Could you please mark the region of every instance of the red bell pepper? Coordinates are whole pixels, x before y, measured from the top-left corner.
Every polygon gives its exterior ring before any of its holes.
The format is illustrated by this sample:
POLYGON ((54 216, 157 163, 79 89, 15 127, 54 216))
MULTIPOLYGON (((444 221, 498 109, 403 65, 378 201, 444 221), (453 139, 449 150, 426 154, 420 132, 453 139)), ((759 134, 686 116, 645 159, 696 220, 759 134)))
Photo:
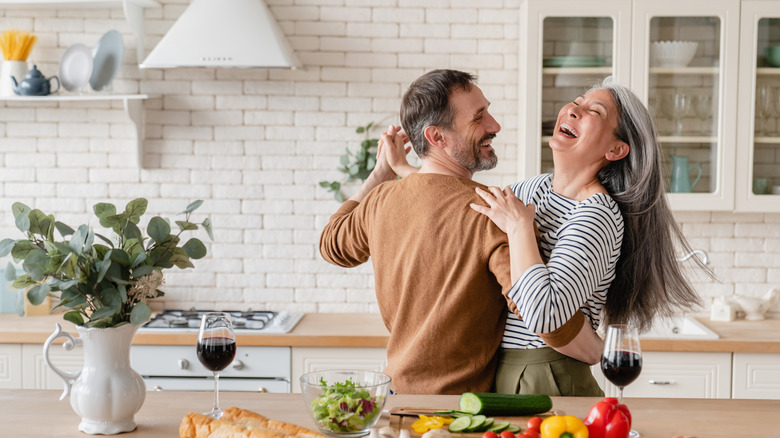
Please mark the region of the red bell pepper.
POLYGON ((584 422, 588 429, 590 438, 627 438, 631 427, 631 415, 625 404, 619 404, 617 399, 609 397, 595 404, 590 411, 584 422))

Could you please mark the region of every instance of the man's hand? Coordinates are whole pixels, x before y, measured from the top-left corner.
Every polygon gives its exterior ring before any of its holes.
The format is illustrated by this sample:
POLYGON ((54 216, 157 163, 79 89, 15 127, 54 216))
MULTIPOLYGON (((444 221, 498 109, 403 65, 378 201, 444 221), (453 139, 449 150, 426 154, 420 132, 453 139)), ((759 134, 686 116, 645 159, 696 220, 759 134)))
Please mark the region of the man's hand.
POLYGON ((379 145, 379 149, 377 155, 383 154, 387 162, 393 170, 395 174, 403 178, 417 171, 417 168, 409 164, 406 158, 411 149, 411 146, 405 146, 409 141, 408 135, 402 131, 401 126, 396 126, 390 125, 386 131, 381 134, 379 145))
MULTIPOLYGON (((349 199, 360 203, 364 197, 375 187, 384 182, 396 179, 398 175, 388 161, 388 155, 392 155, 396 159, 400 155, 405 164, 405 153, 401 154, 398 149, 404 150, 404 143, 409 140, 405 133, 399 133, 400 127, 395 127, 391 125, 386 132, 382 133, 378 146, 376 163, 374 168, 364 182, 358 189, 349 199)), ((411 147, 406 147, 407 154, 411 147)))

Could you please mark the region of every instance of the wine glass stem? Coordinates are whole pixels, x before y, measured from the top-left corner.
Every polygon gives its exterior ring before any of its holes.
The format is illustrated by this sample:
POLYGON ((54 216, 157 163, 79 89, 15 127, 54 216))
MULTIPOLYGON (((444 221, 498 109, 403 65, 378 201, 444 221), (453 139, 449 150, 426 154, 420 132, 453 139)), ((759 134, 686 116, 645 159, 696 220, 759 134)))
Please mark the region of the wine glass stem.
POLYGON ((622 386, 618 388, 619 390, 618 404, 622 404, 623 396, 623 388, 622 386))
POLYGON ((216 414, 220 412, 219 403, 219 374, 218 372, 214 372, 214 403, 212 411, 216 414))

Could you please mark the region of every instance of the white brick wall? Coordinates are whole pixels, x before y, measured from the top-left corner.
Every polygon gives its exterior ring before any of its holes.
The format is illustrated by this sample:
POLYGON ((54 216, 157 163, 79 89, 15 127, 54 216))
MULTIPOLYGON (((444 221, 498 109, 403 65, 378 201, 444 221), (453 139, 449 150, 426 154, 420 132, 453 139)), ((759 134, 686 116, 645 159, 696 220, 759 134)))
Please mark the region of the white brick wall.
MULTIPOLYGON (((150 199, 150 213, 174 215, 193 199, 206 200, 198 214, 208 214, 214 223, 216 242, 208 243, 210 256, 196 263, 196 269, 167 274, 165 307, 273 308, 319 312, 376 312, 371 266, 344 269, 326 264, 318 254, 319 231, 339 205, 316 183, 342 177, 335 169, 346 145, 356 149, 362 139, 353 129, 372 121, 397 124, 399 99, 409 82, 428 69, 447 67, 470 70, 480 75, 480 85, 493 103, 491 109, 504 128, 495 145, 501 161, 497 169, 477 176, 478 181, 502 186, 516 180, 518 84, 518 0, 410 0, 266 0, 306 68, 296 71, 268 70, 188 69, 138 71, 135 41, 119 10, 0 10, 0 29, 16 28, 33 31, 40 39, 30 58, 48 76, 56 73, 60 58, 69 45, 82 42, 92 48, 105 31, 116 28, 125 36, 126 49, 123 67, 113 86, 113 92, 146 93, 160 97, 146 101, 145 169, 135 168, 134 131, 118 103, 3 103, 0 112, 0 237, 21 237, 10 214, 10 204, 19 200, 73 224, 92 221, 91 206, 108 199, 120 204, 140 195, 150 199)), ((709 306, 711 297, 739 293, 759 295, 780 283, 780 215, 715 213, 677 213, 694 246, 707 251, 720 283, 692 271, 691 278, 709 306)), ((147 50, 154 45, 186 7, 188 0, 161 0, 163 8, 145 10, 147 50)))

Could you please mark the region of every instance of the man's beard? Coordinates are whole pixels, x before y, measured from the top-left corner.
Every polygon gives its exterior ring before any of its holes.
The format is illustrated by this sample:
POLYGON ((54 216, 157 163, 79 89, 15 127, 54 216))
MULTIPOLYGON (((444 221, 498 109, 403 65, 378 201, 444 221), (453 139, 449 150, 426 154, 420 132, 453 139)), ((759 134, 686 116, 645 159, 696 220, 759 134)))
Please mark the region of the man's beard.
POLYGON ((453 159, 463 167, 473 173, 478 171, 489 170, 496 167, 498 159, 493 149, 490 150, 488 157, 483 157, 481 150, 480 144, 490 139, 495 138, 496 134, 487 134, 477 142, 472 141, 468 143, 461 141, 453 154, 453 159))

